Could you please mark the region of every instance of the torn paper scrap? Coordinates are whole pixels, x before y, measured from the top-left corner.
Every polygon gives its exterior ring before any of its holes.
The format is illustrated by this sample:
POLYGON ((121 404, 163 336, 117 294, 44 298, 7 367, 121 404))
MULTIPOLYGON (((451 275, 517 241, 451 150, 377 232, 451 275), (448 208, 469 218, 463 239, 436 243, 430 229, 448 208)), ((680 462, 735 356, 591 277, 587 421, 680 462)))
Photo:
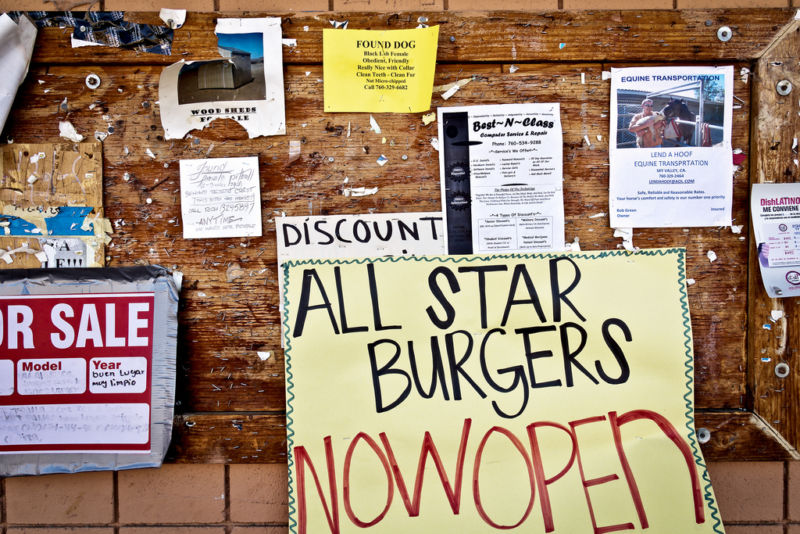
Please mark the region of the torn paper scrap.
POLYGON ((301 152, 301 140, 289 140, 289 164, 299 159, 301 152))
POLYGON ((382 133, 381 129, 379 125, 372 115, 370 115, 370 128, 373 132, 377 134, 381 134, 382 133))
POLYGON ((579 239, 580 238, 576 236, 573 241, 574 242, 567 243, 565 249, 566 251, 579 252, 581 251, 579 239))
POLYGON ((363 187, 357 187, 353 188, 347 187, 343 189, 343 195, 347 197, 360 197, 364 196, 373 195, 378 192, 378 187, 369 188, 363 187))
MULTIPOLYGON (((106 46, 164 55, 170 55, 174 32, 171 28, 164 26, 141 24, 124 21, 124 11, 87 11, 83 12, 71 11, 31 11, 26 13, 38 28, 53 27, 59 28, 68 27, 74 28, 71 37, 73 46, 106 46)), ((19 17, 21 12, 12 12, 12 17, 19 17)))
POLYGON ((434 87, 434 91, 441 90, 439 91, 444 91, 441 96, 445 100, 447 100, 455 94, 461 88, 467 84, 472 81, 472 78, 465 78, 452 83, 440 86, 434 87))
POLYGON ((218 19, 216 29, 220 58, 206 61, 181 61, 165 68, 160 77, 159 86, 160 116, 167 140, 181 138, 191 130, 204 128, 217 118, 233 119, 247 131, 249 137, 284 134, 286 130, 281 39, 281 18, 218 19))
POLYGON ((613 236, 620 238, 623 240, 621 245, 625 250, 630 252, 634 252, 639 249, 633 245, 633 228, 614 228, 613 236))
POLYGON ((422 117, 422 121, 424 125, 428 125, 436 120, 436 112, 431 112, 431 113, 423 115, 422 117))
POLYGON ((186 18, 186 9, 177 9, 161 8, 159 16, 162 21, 170 28, 177 29, 183 26, 186 18))
POLYGON ((440 85, 434 86, 433 89, 434 92, 445 92, 450 90, 455 87, 462 87, 472 81, 472 78, 464 78, 451 83, 440 85))
POLYGON ((332 29, 323 29, 323 56, 324 112, 382 112, 403 113, 428 111, 430 107, 438 40, 439 26, 398 30, 357 30, 339 31, 332 29))
POLYGON ((18 88, 27 74, 37 33, 37 29, 26 16, 21 16, 17 24, 6 13, 0 17, 0 63, 3 67, 3 74, 0 78, 0 131, 2 130, 14 100, 18 88))
POLYGON ((59 135, 74 142, 81 142, 84 138, 84 136, 78 133, 73 125, 68 121, 59 121, 59 135))

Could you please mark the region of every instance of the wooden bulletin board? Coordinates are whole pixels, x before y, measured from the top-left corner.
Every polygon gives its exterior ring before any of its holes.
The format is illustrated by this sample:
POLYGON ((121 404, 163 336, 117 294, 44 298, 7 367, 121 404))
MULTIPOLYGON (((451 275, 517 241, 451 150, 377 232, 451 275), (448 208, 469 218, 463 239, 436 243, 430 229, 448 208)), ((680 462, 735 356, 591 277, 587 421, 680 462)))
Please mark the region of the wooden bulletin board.
MULTIPOLYGON (((249 139, 239 124, 221 120, 180 140, 165 141, 158 113, 158 78, 163 67, 178 60, 217 58, 215 20, 221 15, 190 13, 185 26, 176 31, 172 57, 110 48, 70 48, 68 32, 57 28, 40 30, 29 77, 21 88, 2 138, 23 142, 58 142, 58 120, 70 120, 81 133, 114 130, 103 142, 104 208, 115 230, 107 250, 107 265, 160 264, 184 273, 180 319, 177 412, 170 459, 181 462, 284 462, 286 457, 283 365, 280 337, 274 220, 275 216, 440 210, 438 156, 431 144, 437 124, 422 125, 421 114, 373 114, 384 133, 370 132, 369 113, 323 113, 322 32, 334 19, 360 29, 415 28, 422 18, 441 27, 435 85, 471 79, 446 105, 466 105, 560 101, 564 134, 564 191, 567 241, 579 238, 582 250, 616 249, 620 242, 608 225, 608 217, 589 217, 608 210, 608 148, 610 83, 602 75, 613 66, 650 65, 735 65, 733 145, 748 156, 734 176, 733 224, 745 225, 741 235, 728 228, 636 229, 633 243, 640 247, 687 247, 687 277, 696 279, 689 292, 695 346, 697 427, 709 429, 711 438, 703 447, 707 459, 781 459, 796 457, 800 438, 800 375, 797 350, 800 346, 800 306, 793 300, 776 301, 765 298, 751 244, 748 202, 751 182, 795 182, 799 172, 794 138, 798 137, 800 35, 794 11, 779 9, 748 10, 547 12, 282 14, 284 38, 296 40, 296 46, 284 46, 287 135, 249 139), (180 220, 179 159, 254 155, 259 157, 264 238, 183 240, 180 220), (379 187, 375 195, 354 198, 342 195, 345 177, 349 187, 379 187), (773 309, 783 309, 786 317, 767 330, 763 327, 773 309), (791 80, 795 91, 783 98, 774 89, 778 81, 791 80), (793 369, 788 378, 778 379, 773 369, 781 361, 793 369), (91 91, 84 82, 90 72, 102 78, 100 88, 91 91), (300 159, 289 161, 289 141, 300 141, 300 159), (716 34, 723 25, 731 29, 733 38, 723 43, 716 34), (393 163, 380 168, 374 160, 382 153, 393 163), (708 250, 714 250, 719 259, 709 263, 708 250)), ((159 24, 156 13, 128 13, 128 20, 159 24)), ((432 108, 446 104, 436 91, 432 108)))

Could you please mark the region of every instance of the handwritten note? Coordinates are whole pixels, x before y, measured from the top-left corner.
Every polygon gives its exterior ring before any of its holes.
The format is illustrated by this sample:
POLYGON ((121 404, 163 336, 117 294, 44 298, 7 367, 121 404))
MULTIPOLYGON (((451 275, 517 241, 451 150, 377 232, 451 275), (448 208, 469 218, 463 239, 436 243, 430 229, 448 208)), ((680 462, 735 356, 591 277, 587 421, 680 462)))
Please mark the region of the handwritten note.
POLYGON ((80 394, 86 390, 86 361, 82 358, 56 358, 48 359, 19 360, 17 367, 17 378, 18 384, 17 388, 20 395, 57 395, 80 394))
POLYGON ((77 443, 116 444, 147 443, 149 436, 149 405, 145 403, 130 404, 117 403, 113 404, 75 404, 0 406, 0 420, 4 421, 0 429, 0 442, 9 445, 57 445, 77 443))
POLYGON ((180 161, 181 193, 184 238, 216 238, 258 236, 262 236, 261 219, 260 188, 257 157, 242 157, 240 158, 218 158, 180 161))
POLYGON ((119 358, 92 358, 90 362, 90 393, 142 393, 146 391, 147 379, 147 359, 142 357, 123 357, 119 358))

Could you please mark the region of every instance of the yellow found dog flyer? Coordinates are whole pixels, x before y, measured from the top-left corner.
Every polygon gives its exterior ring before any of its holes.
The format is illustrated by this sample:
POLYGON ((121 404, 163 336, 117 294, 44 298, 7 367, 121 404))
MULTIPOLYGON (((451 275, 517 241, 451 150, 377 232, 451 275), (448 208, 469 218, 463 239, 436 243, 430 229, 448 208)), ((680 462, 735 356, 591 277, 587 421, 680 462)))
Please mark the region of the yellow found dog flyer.
POLYGON ((430 107, 438 40, 438 26, 405 30, 388 30, 384 31, 362 30, 325 29, 323 35, 324 112, 391 112, 402 113, 427 111, 430 107))
POLYGON ((731 136, 733 85, 733 66, 718 67, 680 67, 612 69, 610 139, 609 153, 610 167, 609 206, 611 227, 624 227, 729 226, 731 222, 733 175, 731 136))
POLYGON ((289 476, 289 532, 296 534, 367 534, 520 532, 586 534, 622 531, 655 534, 725 533, 695 431, 692 336, 685 275, 686 249, 568 253, 422 256, 286 260, 283 265, 287 440, 289 476))

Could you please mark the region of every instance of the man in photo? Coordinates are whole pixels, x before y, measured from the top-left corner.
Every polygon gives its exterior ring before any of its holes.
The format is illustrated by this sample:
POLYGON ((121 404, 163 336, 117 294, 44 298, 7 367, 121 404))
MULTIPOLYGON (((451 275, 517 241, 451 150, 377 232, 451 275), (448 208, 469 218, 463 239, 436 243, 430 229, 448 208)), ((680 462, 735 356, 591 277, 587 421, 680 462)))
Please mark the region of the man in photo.
POLYGON ((642 101, 642 111, 634 115, 631 120, 628 130, 636 135, 637 148, 648 148, 659 147, 662 145, 665 127, 666 125, 663 114, 657 112, 653 113, 653 101, 648 98, 642 101))

